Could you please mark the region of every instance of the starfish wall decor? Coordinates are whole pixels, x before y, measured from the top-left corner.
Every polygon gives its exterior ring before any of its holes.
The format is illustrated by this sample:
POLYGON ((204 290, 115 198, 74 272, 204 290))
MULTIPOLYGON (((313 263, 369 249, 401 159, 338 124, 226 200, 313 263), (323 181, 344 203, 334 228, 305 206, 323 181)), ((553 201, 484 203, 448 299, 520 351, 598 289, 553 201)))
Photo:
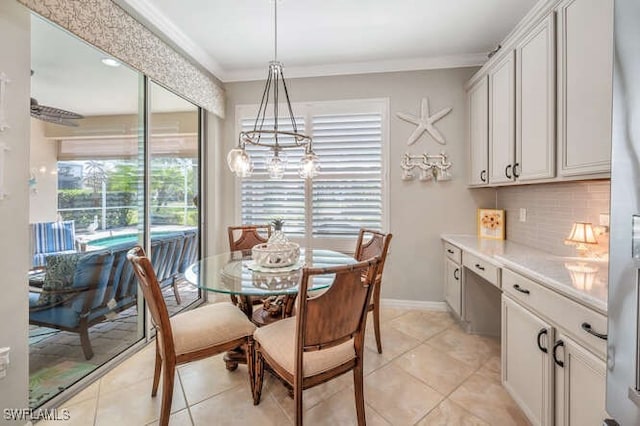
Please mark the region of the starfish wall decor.
POLYGON ((409 137, 407 144, 410 145, 414 144, 421 136, 425 131, 437 142, 442 145, 447 144, 442 134, 435 128, 434 123, 452 111, 452 107, 448 107, 441 110, 432 115, 429 112, 429 102, 427 96, 421 100, 421 108, 420 117, 401 112, 395 113, 399 118, 410 123, 417 125, 417 127, 409 137))

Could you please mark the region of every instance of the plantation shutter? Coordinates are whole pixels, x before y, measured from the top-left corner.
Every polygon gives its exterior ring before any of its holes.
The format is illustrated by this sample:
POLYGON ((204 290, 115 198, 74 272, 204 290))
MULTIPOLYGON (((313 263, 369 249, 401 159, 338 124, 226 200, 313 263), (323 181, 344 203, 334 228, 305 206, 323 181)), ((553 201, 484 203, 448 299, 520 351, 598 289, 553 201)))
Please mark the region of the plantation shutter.
MULTIPOLYGON (((271 155, 271 150, 265 147, 247 144, 246 149, 254 163, 254 171, 252 177, 243 179, 241 185, 241 219, 243 224, 261 224, 268 223, 275 218, 281 218, 285 220, 284 229, 288 236, 297 237, 303 237, 305 233, 305 183, 298 175, 298 164, 304 153, 304 149, 285 149, 281 155, 286 155, 288 163, 285 174, 284 179, 269 179, 266 167, 266 161, 271 155)), ((241 131, 248 131, 253 129, 255 117, 241 120, 241 131)), ((286 131, 293 131, 290 121, 289 123, 279 123, 279 129, 286 131)), ((304 132, 303 118, 297 117, 298 132, 304 132)), ((262 140, 273 143, 273 135, 263 135, 262 140)), ((273 120, 265 120, 264 128, 273 128, 273 120)), ((282 141, 290 142, 293 138, 278 138, 282 141)))
POLYGON ((313 115, 313 147, 320 160, 321 168, 319 176, 313 181, 312 224, 312 236, 317 237, 329 237, 356 236, 360 227, 378 230, 382 230, 382 115, 378 112, 364 114, 313 115))

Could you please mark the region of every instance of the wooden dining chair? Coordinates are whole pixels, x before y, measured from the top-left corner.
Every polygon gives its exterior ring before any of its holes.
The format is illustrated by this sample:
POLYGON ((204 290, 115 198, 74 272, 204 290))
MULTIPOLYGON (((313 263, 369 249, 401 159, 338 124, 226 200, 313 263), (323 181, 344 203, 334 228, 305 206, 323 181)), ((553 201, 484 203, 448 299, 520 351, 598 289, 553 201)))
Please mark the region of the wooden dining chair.
POLYGON ((245 251, 249 252, 255 245, 268 242, 272 229, 270 224, 261 224, 259 225, 250 225, 228 226, 229 246, 230 251, 245 251))
POLYGON ((255 364, 254 405, 260 402, 265 365, 293 389, 297 426, 302 425, 303 409, 302 394, 304 390, 323 383, 353 369, 357 417, 359 426, 365 424, 365 414, 363 380, 364 335, 367 311, 380 258, 373 258, 363 262, 327 268, 304 268, 298 296, 300 300, 297 315, 257 329, 254 334, 255 346, 255 364), (308 290, 314 277, 328 274, 335 274, 332 285, 320 295, 310 297, 308 290), (362 274, 368 276, 363 282, 362 274))
POLYGON ((156 343, 155 369, 151 395, 156 397, 161 371, 163 379, 163 384, 160 425, 168 425, 171 407, 174 384, 175 369, 177 365, 213 356, 244 345, 246 349, 251 391, 254 395, 253 352, 253 333, 256 328, 237 307, 227 302, 208 305, 169 317, 166 305, 158 281, 151 263, 140 246, 136 246, 127 253, 127 258, 132 264, 151 315, 153 324, 157 332, 156 343))
POLYGON ((391 233, 385 234, 377 231, 361 228, 359 233, 354 257, 360 261, 373 257, 380 257, 380 263, 379 263, 372 296, 368 311, 373 311, 374 329, 378 353, 382 353, 382 347, 380 327, 380 295, 383 270, 390 243, 393 235, 391 233))
MULTIPOLYGON (((228 226, 229 248, 230 251, 241 251, 246 254, 250 254, 252 248, 256 245, 268 242, 269 237, 271 236, 272 228, 270 224, 260 224, 256 225, 248 225, 228 226)), ((259 297, 255 296, 247 296, 245 302, 250 305, 248 306, 262 304, 263 300, 259 297)), ((231 300, 236 306, 238 303, 237 295, 230 295, 231 300)))

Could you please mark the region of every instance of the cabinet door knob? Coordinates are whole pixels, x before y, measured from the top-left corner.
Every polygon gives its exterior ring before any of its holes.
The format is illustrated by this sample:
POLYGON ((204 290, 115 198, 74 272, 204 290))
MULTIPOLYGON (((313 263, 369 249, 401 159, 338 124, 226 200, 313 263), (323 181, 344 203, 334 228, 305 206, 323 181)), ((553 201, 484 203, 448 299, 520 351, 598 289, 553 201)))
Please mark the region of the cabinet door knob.
POLYGON ((512 165, 510 164, 506 166, 505 171, 505 175, 508 179, 512 179, 513 178, 511 174, 512 165))
POLYGON ((564 347, 564 342, 561 340, 560 340, 556 342, 553 348, 553 358, 555 363, 559 366, 563 368, 564 366, 564 362, 557 359, 557 349, 560 347, 564 347))
POLYGON ((457 280, 459 280, 459 274, 458 276, 459 270, 459 268, 456 268, 453 273, 454 278, 457 280))
POLYGON ((519 178, 520 176, 520 171, 519 173, 518 169, 520 166, 520 164, 519 163, 515 163, 513 166, 513 174, 514 178, 519 178))
POLYGON ((480 178, 482 182, 486 183, 487 182, 486 177, 487 170, 486 172, 486 170, 482 170, 480 174, 480 178))
POLYGON ((513 287, 515 290, 521 293, 526 294, 530 294, 530 291, 527 289, 520 287, 519 284, 514 284, 513 287))
POLYGON ((581 328, 586 332, 590 334, 603 340, 607 340, 609 335, 605 334, 599 333, 593 330, 591 325, 586 322, 581 323, 581 328))
POLYGON ((542 352, 547 353, 548 353, 548 349, 542 346, 541 340, 543 335, 547 335, 548 334, 548 330, 545 328, 544 328, 540 330, 537 335, 537 343, 538 347, 542 352))
POLYGON ((476 262, 475 267, 478 269, 482 271, 486 270, 485 269, 484 267, 479 264, 478 265, 476 262))

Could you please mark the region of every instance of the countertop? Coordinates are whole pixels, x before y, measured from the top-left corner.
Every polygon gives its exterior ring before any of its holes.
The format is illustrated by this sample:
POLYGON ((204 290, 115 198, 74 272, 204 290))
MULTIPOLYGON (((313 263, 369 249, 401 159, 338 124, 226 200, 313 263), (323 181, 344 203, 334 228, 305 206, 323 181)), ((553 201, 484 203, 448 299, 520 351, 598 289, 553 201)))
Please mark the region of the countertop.
POLYGON ((444 234, 441 238, 457 247, 499 267, 505 267, 537 282, 606 316, 607 308, 608 260, 573 257, 561 257, 530 247, 504 240, 480 239, 473 235, 444 234))

